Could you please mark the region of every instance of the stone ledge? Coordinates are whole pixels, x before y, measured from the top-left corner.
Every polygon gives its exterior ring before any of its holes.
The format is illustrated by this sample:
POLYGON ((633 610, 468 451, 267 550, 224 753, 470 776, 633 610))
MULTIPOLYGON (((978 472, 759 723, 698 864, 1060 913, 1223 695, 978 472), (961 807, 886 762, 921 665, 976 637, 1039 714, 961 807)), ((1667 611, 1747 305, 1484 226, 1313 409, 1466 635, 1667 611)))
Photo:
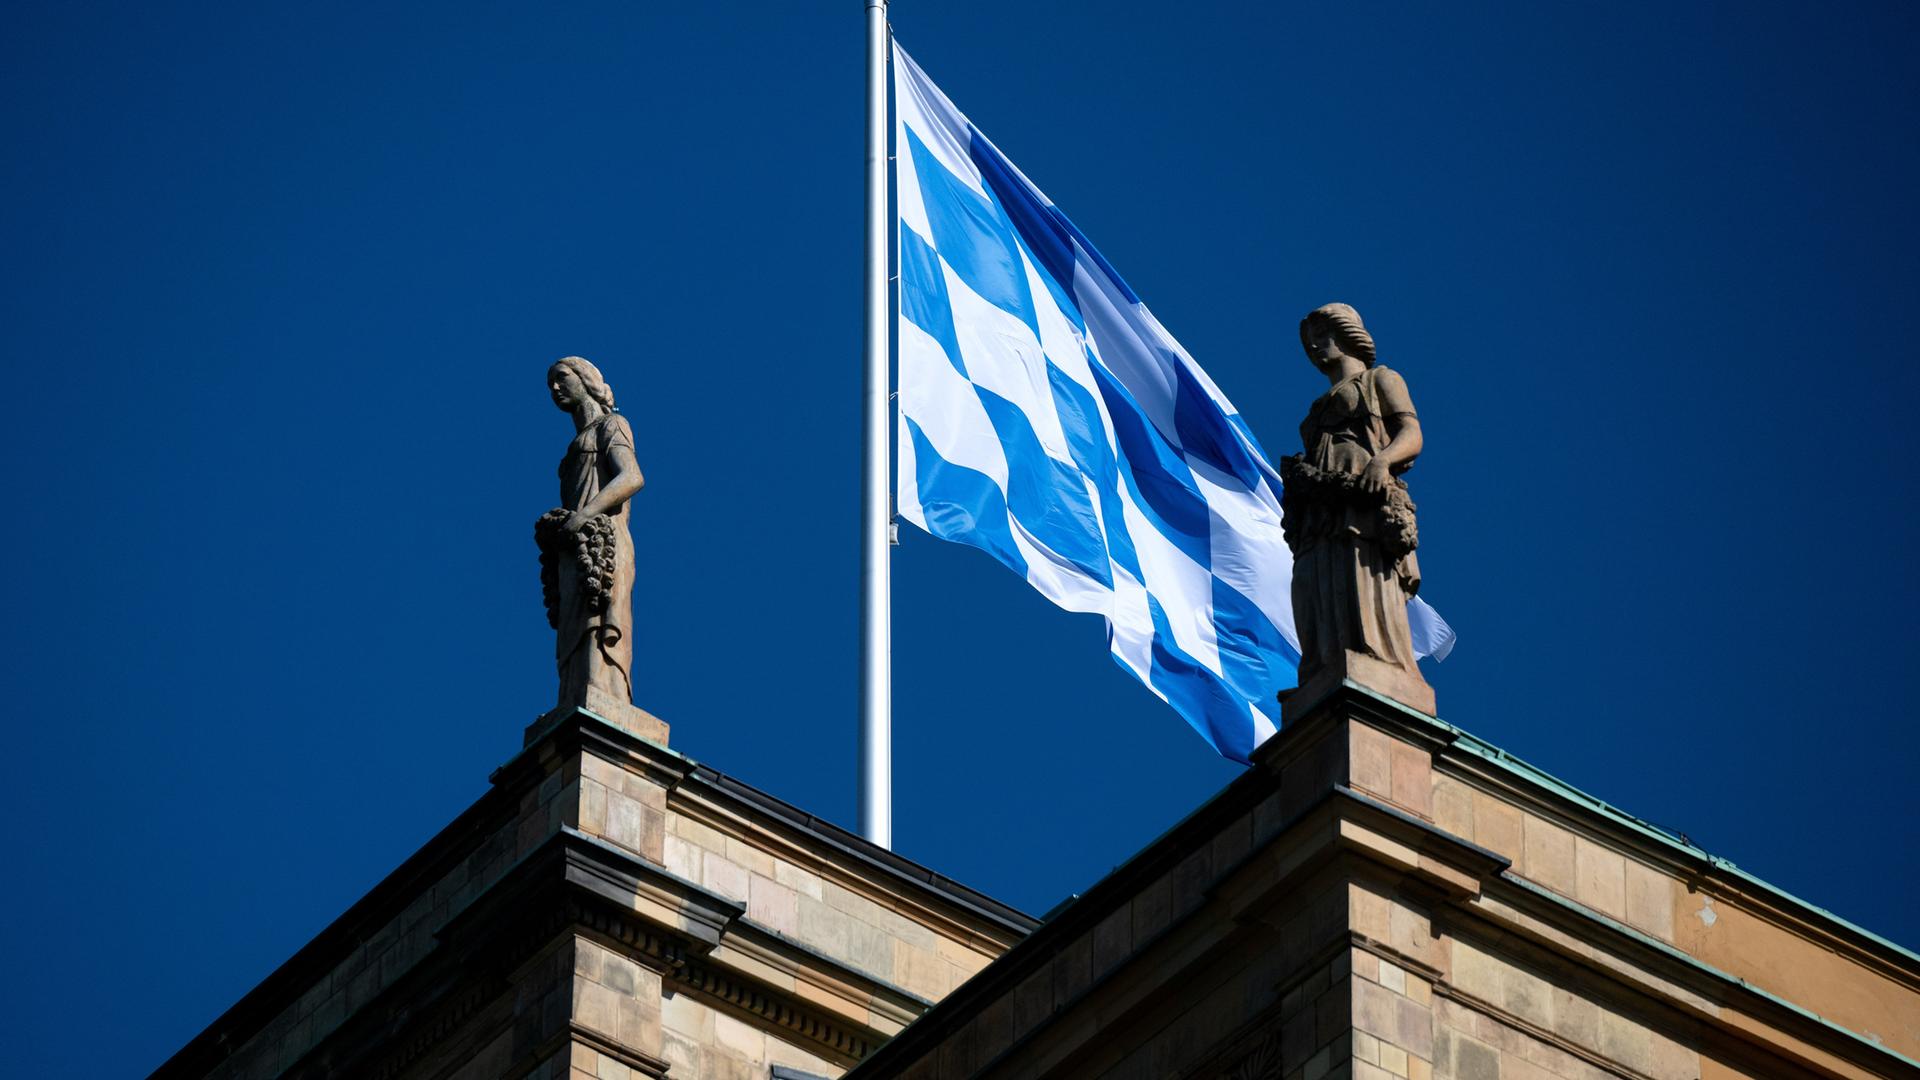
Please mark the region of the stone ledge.
MULTIPOLYGON (((623 952, 659 970, 666 981, 728 1011, 765 1019, 797 1036, 830 1060, 852 1065, 899 1028, 876 1027, 876 1011, 912 1019, 926 1004, 904 991, 746 921, 743 906, 586 834, 565 828, 544 846, 562 854, 564 887, 596 902, 569 910, 576 924, 619 945, 623 952), (819 989, 814 996, 799 992, 802 983, 819 989)), ((509 908, 524 908, 520 897, 506 897, 509 908)))
POLYGON ((1296 714, 1272 737, 1255 749, 1252 756, 1257 766, 1278 771, 1292 759, 1304 753, 1342 721, 1359 721, 1434 753, 1452 744, 1464 733, 1432 715, 1421 712, 1361 684, 1346 680, 1323 689, 1310 703, 1304 702, 1296 714))
POLYGON ((1350 689, 1360 690, 1431 719, 1435 714, 1435 696, 1432 688, 1422 677, 1348 649, 1338 670, 1324 670, 1305 684, 1281 693, 1280 700, 1283 725, 1293 723, 1320 708, 1329 700, 1350 689))
POLYGON ((1898 987, 1920 994, 1920 958, 1821 909, 1813 907, 1664 830, 1647 823, 1464 733, 1434 757, 1434 773, 1583 839, 1598 843, 1668 878, 1688 890, 1740 908, 1758 920, 1807 943, 1812 948, 1845 959, 1898 987))
POLYGON ((1484 881, 1498 878, 1511 863, 1506 858, 1377 800, 1339 784, 1280 825, 1270 843, 1251 852, 1240 864, 1223 872, 1209 892, 1226 901, 1231 918, 1245 921, 1275 903, 1302 882, 1344 856, 1361 858, 1419 882, 1440 897, 1463 898, 1478 895, 1484 881))
POLYGON ((589 1048, 598 1054, 612 1059, 652 1080, 664 1080, 670 1069, 669 1063, 661 1059, 638 1052, 605 1036, 589 1027, 570 1021, 567 1030, 544 1046, 536 1056, 544 1057, 557 1052, 571 1043, 589 1048))
MULTIPOLYGON (((1895 1075, 1920 1077, 1920 1063, 1733 976, 1595 910, 1509 873, 1490 883, 1482 895, 1448 909, 1453 914, 1435 923, 1454 934, 1454 924, 1465 916, 1493 929, 1503 942, 1517 947, 1537 964, 1570 964, 1607 984, 1659 1002, 1675 1016, 1684 1017, 1721 1045, 1759 1048, 1825 1075, 1865 1077, 1895 1075)), ((1436 982, 1435 992, 1463 997, 1449 979, 1436 982)))
POLYGON ((591 753, 619 766, 629 768, 666 789, 674 812, 687 813, 690 804, 761 824, 761 832, 780 837, 781 846, 806 853, 804 861, 835 865, 837 877, 868 883, 867 888, 897 881, 900 891, 914 894, 914 905, 930 920, 937 919, 956 934, 968 931, 968 921, 990 924, 994 946, 1001 950, 1022 939, 1040 924, 1036 919, 750 785, 636 735, 585 709, 573 709, 558 717, 537 740, 494 771, 491 778, 494 787, 520 791, 537 785, 549 774, 551 764, 576 752, 591 753))
POLYGON ((670 727, 665 721, 631 703, 619 701, 590 688, 588 700, 580 704, 560 706, 544 714, 527 727, 523 734, 523 745, 530 746, 541 739, 549 731, 574 713, 583 712, 635 736, 664 747, 668 745, 670 727))

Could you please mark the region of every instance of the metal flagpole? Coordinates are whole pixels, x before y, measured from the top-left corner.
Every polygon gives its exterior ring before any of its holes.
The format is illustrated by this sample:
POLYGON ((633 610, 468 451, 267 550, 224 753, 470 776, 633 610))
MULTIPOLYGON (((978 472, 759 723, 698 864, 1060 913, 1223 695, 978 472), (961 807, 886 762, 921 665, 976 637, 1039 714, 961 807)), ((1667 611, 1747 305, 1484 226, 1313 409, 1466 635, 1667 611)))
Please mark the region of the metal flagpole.
POLYGON ((861 762, 860 829, 866 840, 891 848, 890 546, 891 542, 889 324, 888 240, 887 77, 888 35, 885 0, 866 0, 868 40, 867 75, 865 305, 864 472, 862 522, 861 762))

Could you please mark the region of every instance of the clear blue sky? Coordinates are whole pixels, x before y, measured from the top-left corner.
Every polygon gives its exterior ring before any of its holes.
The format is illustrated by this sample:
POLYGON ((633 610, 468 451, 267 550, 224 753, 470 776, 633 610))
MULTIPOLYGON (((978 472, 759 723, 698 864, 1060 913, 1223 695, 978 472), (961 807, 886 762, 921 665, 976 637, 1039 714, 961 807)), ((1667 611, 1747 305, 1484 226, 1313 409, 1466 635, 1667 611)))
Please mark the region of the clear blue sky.
MULTIPOLYGON (((92 1074, 141 1075, 179 1047, 476 797, 554 690, 530 523, 555 502, 555 465, 571 432, 540 381, 553 357, 581 352, 606 370, 639 437, 639 702, 672 723, 675 748, 833 820, 854 822, 863 13, 858 1, 748 4, 14 5, 0 48, 4 490, 9 886, 1 892, 10 1069, 49 1076, 86 1054, 92 1074)), ((1446 719, 1898 942, 1920 944, 1915 857, 1915 373, 1920 8, 1901 4, 1329 5, 899 0, 896 32, 936 81, 1091 236, 1239 406, 1270 450, 1285 453, 1318 382, 1293 338, 1300 315, 1333 298, 1356 304, 1420 406, 1429 446, 1413 474, 1428 594, 1461 634, 1455 657, 1430 672, 1446 719)), ((895 561, 899 851, 1033 912, 1085 887, 1236 774, 1108 658, 1098 620, 1061 614, 984 555, 906 530, 895 561)))

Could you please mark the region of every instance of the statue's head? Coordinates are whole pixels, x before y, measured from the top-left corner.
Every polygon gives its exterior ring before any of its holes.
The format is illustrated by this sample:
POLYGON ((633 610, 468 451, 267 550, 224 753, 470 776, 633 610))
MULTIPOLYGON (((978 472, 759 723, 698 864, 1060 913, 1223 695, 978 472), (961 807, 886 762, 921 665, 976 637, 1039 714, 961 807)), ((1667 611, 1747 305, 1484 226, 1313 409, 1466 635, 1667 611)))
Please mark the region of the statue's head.
POLYGON ((582 357, 566 356, 557 361, 550 367, 547 378, 550 392, 557 407, 566 412, 574 412, 584 400, 592 400, 611 411, 614 407, 614 394, 597 367, 582 357))
POLYGON ((1300 322, 1300 337, 1307 354, 1315 365, 1323 370, 1329 370, 1342 355, 1357 359, 1370 368, 1376 363, 1374 342, 1354 308, 1344 303, 1330 303, 1316 309, 1300 322))

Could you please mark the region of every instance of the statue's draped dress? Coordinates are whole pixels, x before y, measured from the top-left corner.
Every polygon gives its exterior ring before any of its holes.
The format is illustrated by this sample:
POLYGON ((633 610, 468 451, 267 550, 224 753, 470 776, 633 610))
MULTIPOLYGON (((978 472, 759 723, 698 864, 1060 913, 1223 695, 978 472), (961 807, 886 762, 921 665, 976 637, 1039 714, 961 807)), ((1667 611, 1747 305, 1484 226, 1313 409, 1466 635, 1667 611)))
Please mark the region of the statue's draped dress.
MULTIPOLYGON (((1406 615, 1407 600, 1419 590, 1419 570, 1414 552, 1393 556, 1381 545, 1381 516, 1372 499, 1341 502, 1314 501, 1302 508, 1291 595, 1302 658, 1299 675, 1303 685, 1323 666, 1344 671, 1343 649, 1365 654, 1419 675, 1406 615)), ((1314 402, 1300 428, 1307 463, 1325 471, 1359 476, 1390 440, 1376 384, 1383 368, 1376 366, 1341 381, 1314 402)), ((1396 477, 1394 498, 1405 501, 1404 485, 1396 477)))
MULTIPOLYGON (((558 558, 558 599, 556 649, 562 705, 588 703, 588 688, 597 689, 621 703, 631 703, 633 550, 627 501, 606 516, 613 523, 616 548, 614 580, 605 584, 609 599, 605 612, 592 611, 581 569, 573 558, 558 558)), ((626 418, 611 412, 576 435, 559 467, 561 506, 576 512, 593 500, 618 471, 610 453, 615 445, 633 449, 633 436, 626 418)))

